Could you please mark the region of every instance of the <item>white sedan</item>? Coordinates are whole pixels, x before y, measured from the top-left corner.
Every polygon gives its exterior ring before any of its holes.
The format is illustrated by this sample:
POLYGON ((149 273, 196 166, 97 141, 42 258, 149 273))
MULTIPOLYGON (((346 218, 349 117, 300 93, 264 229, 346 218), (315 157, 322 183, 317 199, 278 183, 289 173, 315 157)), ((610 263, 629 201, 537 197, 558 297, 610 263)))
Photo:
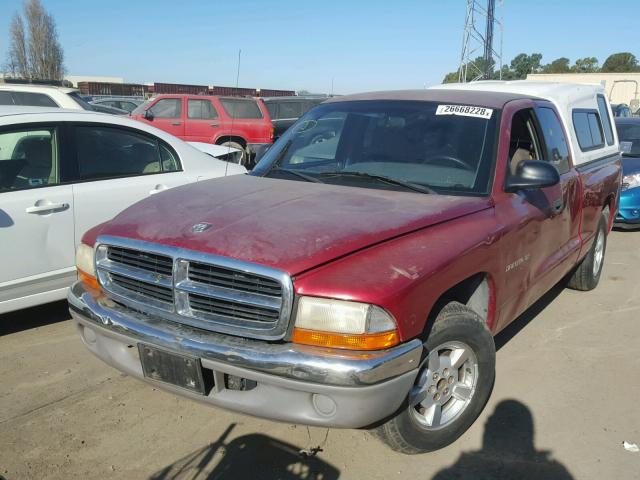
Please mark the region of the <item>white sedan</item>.
MULTIPOLYGON (((113 217, 122 210, 137 201, 172 187, 200 180, 247 172, 243 166, 218 160, 169 134, 146 124, 126 118, 92 112, 32 107, 0 107, 0 313, 65 298, 67 288, 76 278, 74 263, 75 247, 86 230, 113 217)), ((226 156, 230 151, 224 147, 219 153, 226 156)))

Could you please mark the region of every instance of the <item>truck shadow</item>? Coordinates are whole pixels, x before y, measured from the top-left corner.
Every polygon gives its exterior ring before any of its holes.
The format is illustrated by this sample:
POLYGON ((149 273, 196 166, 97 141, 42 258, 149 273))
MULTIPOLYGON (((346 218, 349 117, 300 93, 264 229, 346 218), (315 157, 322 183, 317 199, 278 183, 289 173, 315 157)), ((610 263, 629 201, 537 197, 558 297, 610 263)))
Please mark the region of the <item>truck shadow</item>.
POLYGON ((310 480, 338 480, 340 472, 337 468, 315 456, 305 456, 300 453, 300 448, 263 434, 251 434, 242 436, 227 442, 225 441, 237 424, 231 424, 216 441, 178 460, 152 475, 151 480, 255 479, 310 480))
POLYGON ((550 451, 536 450, 534 442, 534 424, 532 414, 526 406, 517 400, 510 399, 501 401, 486 422, 481 450, 462 453, 454 464, 436 473, 432 480, 476 479, 507 480, 517 479, 522 480, 536 479, 557 480, 569 480, 574 479, 565 466, 552 458, 550 451))
POLYGON ((563 279, 518 317, 494 337, 496 351, 501 348, 521 331, 549 305, 554 301, 567 286, 568 279, 563 279))
POLYGON ((0 314, 0 336, 6 335, 30 329, 68 320, 71 318, 68 308, 68 304, 66 300, 46 304, 2 314, 0 314))

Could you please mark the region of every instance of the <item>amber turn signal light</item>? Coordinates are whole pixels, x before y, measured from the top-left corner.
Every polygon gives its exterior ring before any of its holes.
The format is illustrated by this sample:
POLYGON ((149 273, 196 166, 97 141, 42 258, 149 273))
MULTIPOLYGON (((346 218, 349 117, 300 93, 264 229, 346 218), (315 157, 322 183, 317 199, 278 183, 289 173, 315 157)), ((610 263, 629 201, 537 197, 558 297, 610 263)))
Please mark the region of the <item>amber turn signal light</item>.
POLYGON ((343 334, 311 330, 298 328, 293 329, 292 341, 296 343, 310 345, 332 348, 355 350, 379 350, 393 347, 399 343, 399 337, 396 330, 365 334, 343 334))
POLYGON ((77 269, 79 279, 84 286, 86 287, 88 292, 94 297, 100 294, 101 289, 96 277, 93 276, 83 271, 84 270, 77 269))

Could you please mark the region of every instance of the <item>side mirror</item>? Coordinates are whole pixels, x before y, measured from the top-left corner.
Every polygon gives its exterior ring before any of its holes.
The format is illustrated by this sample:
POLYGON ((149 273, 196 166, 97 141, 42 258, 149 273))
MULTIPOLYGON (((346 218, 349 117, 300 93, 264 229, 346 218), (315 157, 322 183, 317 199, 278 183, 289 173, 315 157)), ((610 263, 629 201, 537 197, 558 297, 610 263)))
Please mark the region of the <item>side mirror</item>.
POLYGON ((154 116, 150 109, 146 109, 144 113, 144 118, 149 121, 153 121, 154 120, 154 116))
POLYGON ((505 186, 505 191, 510 192, 515 192, 522 189, 532 189, 548 187, 560 183, 560 176, 556 168, 550 162, 537 160, 524 160, 518 164, 516 174, 508 176, 505 186))

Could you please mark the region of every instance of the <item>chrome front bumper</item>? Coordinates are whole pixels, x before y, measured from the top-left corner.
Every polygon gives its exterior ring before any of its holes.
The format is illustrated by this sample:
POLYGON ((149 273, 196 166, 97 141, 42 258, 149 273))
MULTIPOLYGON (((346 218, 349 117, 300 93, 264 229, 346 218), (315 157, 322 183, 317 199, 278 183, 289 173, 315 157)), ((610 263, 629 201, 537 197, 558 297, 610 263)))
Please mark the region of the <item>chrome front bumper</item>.
POLYGON ((414 340, 384 351, 366 352, 344 352, 289 343, 271 343, 209 332, 138 313, 114 303, 105 297, 96 300, 86 292, 79 282, 71 288, 68 298, 71 314, 76 321, 81 338, 89 350, 111 366, 163 388, 193 399, 256 416, 303 424, 355 428, 369 425, 394 412, 401 404, 415 380, 422 353, 422 342, 414 340), (181 354, 201 358, 202 366, 214 372, 215 387, 206 395, 198 395, 183 389, 144 378, 135 345, 143 343, 181 354), (257 382, 257 387, 251 390, 230 390, 224 386, 224 375, 232 375, 257 382))

